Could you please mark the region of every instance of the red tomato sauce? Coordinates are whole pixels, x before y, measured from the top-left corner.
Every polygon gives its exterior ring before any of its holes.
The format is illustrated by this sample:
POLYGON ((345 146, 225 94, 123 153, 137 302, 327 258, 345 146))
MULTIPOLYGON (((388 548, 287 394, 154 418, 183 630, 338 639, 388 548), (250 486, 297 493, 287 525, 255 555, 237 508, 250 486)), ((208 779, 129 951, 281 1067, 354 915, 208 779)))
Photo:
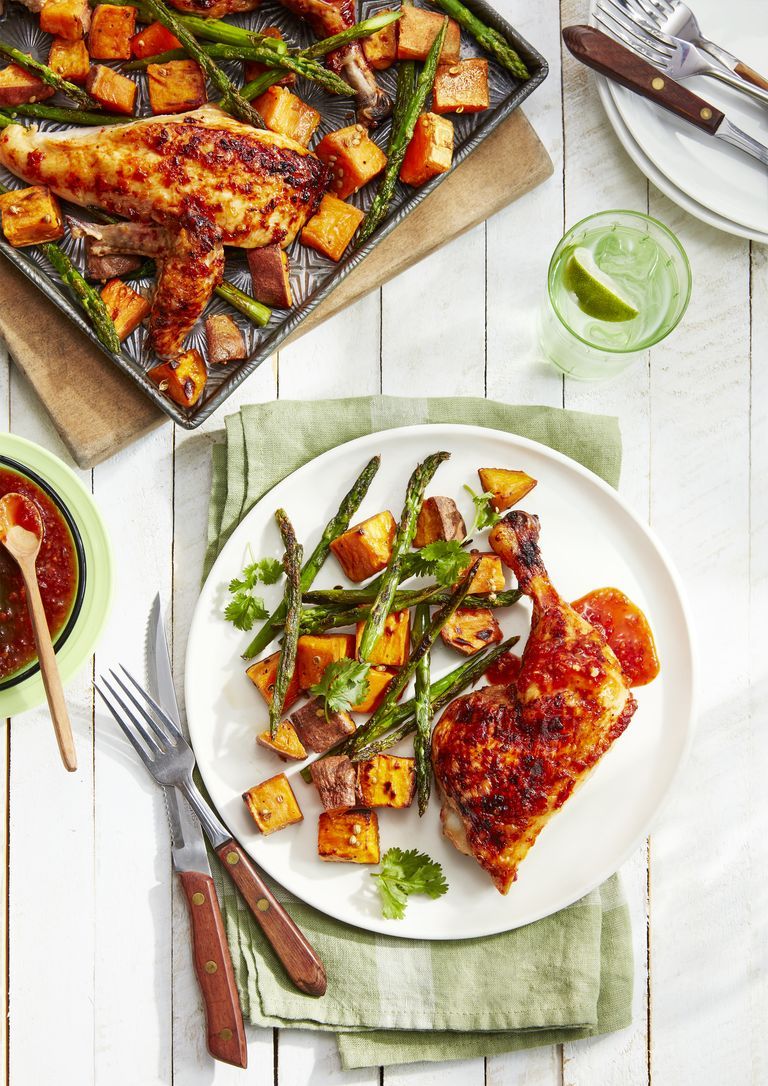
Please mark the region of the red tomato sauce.
MULTIPOLYGON (((0 496, 15 491, 31 499, 39 509, 44 529, 43 539, 36 565, 41 595, 52 638, 56 639, 66 624, 71 613, 78 586, 78 571, 76 549, 69 527, 61 513, 49 496, 31 480, 0 465, 0 496)), ((36 660, 36 651, 23 580, 15 560, 0 545, 0 682, 6 679, 36 660)), ((35 532, 37 526, 23 524, 35 532)))
POLYGON ((573 603, 573 608, 588 622, 602 632, 619 661, 629 684, 634 687, 648 684, 659 675, 660 665, 652 631, 645 615, 626 595, 616 588, 607 587, 594 590, 573 603))

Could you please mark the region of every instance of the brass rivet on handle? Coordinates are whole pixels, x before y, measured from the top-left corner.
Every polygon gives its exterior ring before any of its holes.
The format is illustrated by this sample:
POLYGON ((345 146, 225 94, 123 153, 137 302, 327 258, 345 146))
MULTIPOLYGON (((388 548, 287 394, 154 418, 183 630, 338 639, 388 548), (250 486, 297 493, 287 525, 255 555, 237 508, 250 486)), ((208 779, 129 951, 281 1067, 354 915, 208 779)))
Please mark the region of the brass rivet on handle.
POLYGON ((652 81, 651 85, 653 89, 659 91, 664 89, 665 83, 663 78, 656 76, 652 81))
POLYGON ((270 905, 269 901, 264 898, 260 898, 256 903, 256 907, 260 912, 265 912, 269 909, 270 905))
POLYGON ((228 1028, 224 1028, 219 1032, 219 1036, 222 1040, 227 1041, 231 1040, 233 1036, 232 1030, 228 1028))
POLYGON ((197 906, 204 904, 205 899, 204 895, 200 892, 197 892, 192 895, 192 903, 197 906))
POLYGON ((227 863, 231 865, 236 865, 239 861, 239 857, 238 852, 232 851, 226 854, 226 859, 227 863))
POLYGON ((700 117, 704 120, 708 120, 712 119, 713 114, 711 109, 708 107, 703 107, 700 112, 700 117))
POLYGON ((212 974, 216 972, 218 967, 215 961, 210 960, 205 963, 204 968, 207 973, 212 974))

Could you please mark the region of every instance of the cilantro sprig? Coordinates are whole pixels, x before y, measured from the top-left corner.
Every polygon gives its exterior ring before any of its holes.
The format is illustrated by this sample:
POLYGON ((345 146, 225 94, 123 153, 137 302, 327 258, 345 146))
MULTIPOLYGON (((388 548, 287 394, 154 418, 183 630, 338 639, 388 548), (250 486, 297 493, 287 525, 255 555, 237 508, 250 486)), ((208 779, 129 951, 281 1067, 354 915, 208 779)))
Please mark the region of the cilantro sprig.
POLYGON ((450 587, 454 585, 471 562, 471 558, 460 541, 436 541, 426 545, 408 557, 408 575, 431 577, 439 584, 450 587))
POLYGON ((464 489, 471 495, 475 511, 473 524, 470 530, 470 535, 494 526, 502 519, 503 514, 496 511, 492 504, 493 495, 490 491, 477 494, 469 485, 465 484, 464 489))
POLYGON ((239 630, 249 631, 257 621, 269 618, 269 613, 262 598, 254 594, 254 590, 259 583, 269 585, 277 582, 284 571, 280 560, 273 558, 265 558, 260 560, 251 562, 245 566, 240 577, 231 579, 228 588, 231 598, 224 611, 225 618, 239 630))
POLYGON ((405 915, 408 897, 412 894, 423 894, 432 899, 437 899, 446 893, 449 888, 440 864, 433 860, 426 854, 415 849, 404 851, 396 847, 391 847, 384 855, 379 872, 372 873, 371 877, 376 879, 381 900, 383 916, 388 919, 402 919, 405 915))
POLYGON ((360 704, 368 694, 370 664, 352 659, 346 658, 331 662, 326 668, 320 680, 310 688, 309 694, 323 698, 326 718, 334 712, 348 711, 354 705, 360 704))

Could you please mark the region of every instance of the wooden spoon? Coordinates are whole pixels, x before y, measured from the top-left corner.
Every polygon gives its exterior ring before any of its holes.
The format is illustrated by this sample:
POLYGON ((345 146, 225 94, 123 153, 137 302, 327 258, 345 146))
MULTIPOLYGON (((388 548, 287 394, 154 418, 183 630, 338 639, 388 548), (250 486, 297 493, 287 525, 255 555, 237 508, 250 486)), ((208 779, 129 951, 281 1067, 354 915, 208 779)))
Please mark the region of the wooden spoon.
POLYGON ((23 577, 40 667, 51 716, 62 760, 67 770, 73 772, 78 768, 71 726, 65 702, 61 680, 38 584, 36 562, 44 532, 39 510, 33 501, 19 493, 11 492, 0 498, 0 541, 18 564, 23 577))

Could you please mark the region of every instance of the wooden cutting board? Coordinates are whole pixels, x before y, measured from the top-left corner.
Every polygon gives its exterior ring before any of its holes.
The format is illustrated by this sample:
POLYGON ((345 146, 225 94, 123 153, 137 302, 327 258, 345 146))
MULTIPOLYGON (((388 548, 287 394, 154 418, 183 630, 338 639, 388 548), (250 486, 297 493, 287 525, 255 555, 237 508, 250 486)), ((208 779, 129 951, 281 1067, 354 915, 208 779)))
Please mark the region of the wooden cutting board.
MULTIPOLYGON (((13 360, 40 396, 61 438, 79 466, 87 470, 106 459, 153 428, 170 420, 9 262, 0 260, 0 333, 7 342, 13 360)), ((549 177, 553 171, 550 158, 523 113, 519 109, 497 129, 313 311, 287 342, 294 340, 436 250, 447 241, 477 225, 549 177)))

